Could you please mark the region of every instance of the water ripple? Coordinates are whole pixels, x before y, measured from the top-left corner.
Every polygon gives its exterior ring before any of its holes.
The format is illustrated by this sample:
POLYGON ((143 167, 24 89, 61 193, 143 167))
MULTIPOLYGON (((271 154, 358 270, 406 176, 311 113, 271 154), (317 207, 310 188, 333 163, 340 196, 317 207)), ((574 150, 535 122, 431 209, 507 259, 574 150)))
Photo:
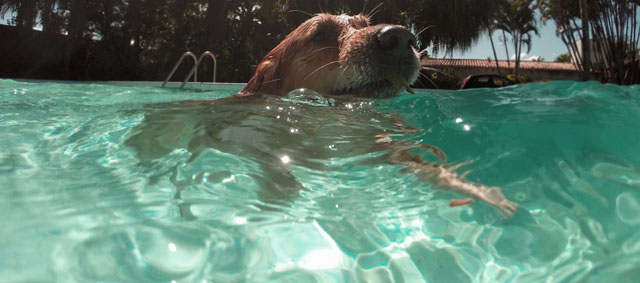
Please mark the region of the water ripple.
POLYGON ((358 281, 419 282, 633 282, 640 277, 640 229, 639 164, 637 121, 640 117, 637 88, 586 83, 560 82, 458 92, 436 91, 393 99, 355 103, 306 95, 214 105, 175 101, 227 96, 231 93, 171 90, 148 86, 19 82, 2 79, 0 86, 0 209, 4 221, 0 228, 0 278, 8 282, 43 281, 78 282, 101 281, 131 282, 250 282, 287 281, 354 282, 358 281), (510 220, 486 204, 476 201, 467 206, 450 207, 448 200, 461 197, 457 193, 432 189, 432 184, 403 171, 403 166, 384 162, 390 148, 377 145, 375 135, 383 133, 387 142, 429 144, 444 150, 448 161, 439 161, 428 149, 413 152, 428 161, 455 164, 470 160, 468 180, 502 188, 506 196, 520 205, 516 214, 510 220))

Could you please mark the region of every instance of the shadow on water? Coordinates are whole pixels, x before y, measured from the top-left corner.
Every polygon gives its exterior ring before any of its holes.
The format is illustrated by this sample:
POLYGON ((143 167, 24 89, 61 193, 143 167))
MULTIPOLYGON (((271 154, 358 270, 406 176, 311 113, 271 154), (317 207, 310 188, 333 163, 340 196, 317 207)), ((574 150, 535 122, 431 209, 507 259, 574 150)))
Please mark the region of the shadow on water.
POLYGON ((269 97, 254 98, 232 98, 213 101, 189 101, 149 105, 145 112, 144 121, 133 130, 132 134, 125 144, 135 150, 143 166, 151 166, 159 159, 175 150, 184 149, 191 154, 189 162, 193 161, 207 148, 238 156, 246 157, 259 166, 259 173, 250 175, 260 186, 259 197, 262 202, 283 205, 295 198, 304 186, 290 172, 292 165, 323 171, 341 170, 341 165, 331 161, 336 159, 361 156, 360 164, 374 162, 389 151, 388 147, 376 142, 376 136, 388 134, 403 136, 416 130, 402 126, 400 118, 375 112, 367 101, 352 102, 342 101, 332 104, 311 105, 269 97))
MULTIPOLYGON (((209 149, 239 157, 247 158, 258 166, 259 171, 247 173, 261 188, 257 193, 263 209, 271 207, 288 207, 291 201, 295 200, 305 185, 291 173, 293 167, 301 167, 322 172, 340 171, 353 166, 362 166, 363 171, 382 164, 398 164, 404 167, 402 172, 415 174, 420 180, 433 182, 433 188, 446 188, 470 195, 494 205, 508 215, 512 214, 517 206, 505 199, 498 187, 488 187, 467 181, 463 175, 458 175, 455 171, 466 163, 450 166, 442 163, 445 159, 444 153, 433 146, 408 141, 409 137, 421 131, 405 125, 405 121, 397 113, 384 114, 374 110, 371 101, 355 100, 350 98, 330 99, 315 95, 298 95, 294 93, 285 98, 264 97, 254 98, 230 98, 211 101, 188 101, 164 104, 149 105, 145 112, 144 121, 134 129, 125 144, 134 150, 144 166, 153 167, 157 160, 176 150, 185 150, 190 154, 189 163, 209 149)), ((171 174, 174 182, 178 164, 163 172, 171 174)), ((193 217, 184 204, 180 209, 183 217, 193 217)), ((180 199, 181 190, 177 187, 175 199, 180 199)))

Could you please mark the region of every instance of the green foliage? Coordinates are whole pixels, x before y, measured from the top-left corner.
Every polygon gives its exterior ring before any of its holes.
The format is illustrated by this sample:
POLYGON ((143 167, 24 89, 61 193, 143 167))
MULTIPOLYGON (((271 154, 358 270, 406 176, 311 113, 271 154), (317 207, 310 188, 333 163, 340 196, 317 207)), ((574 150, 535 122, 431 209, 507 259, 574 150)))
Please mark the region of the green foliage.
POLYGON ((572 58, 570 54, 568 53, 563 53, 565 54, 560 54, 555 60, 554 62, 565 63, 570 63, 572 62, 572 58))
POLYGON ((568 50, 574 54, 580 54, 581 44, 586 37, 591 41, 590 48, 590 56, 579 56, 575 58, 576 64, 585 69, 585 73, 597 73, 602 81, 614 82, 621 84, 637 83, 638 71, 634 68, 629 69, 629 61, 633 61, 638 58, 640 31, 640 21, 638 21, 640 12, 640 1, 618 0, 536 0, 536 6, 540 11, 543 22, 553 20, 558 28, 557 35, 563 40, 568 50), (581 7, 585 9, 581 14, 581 7))
POLYGON ((516 78, 516 75, 512 73, 513 74, 507 74, 506 76, 508 79, 517 83, 524 83, 531 82, 531 80, 525 75, 518 75, 516 78))
POLYGON ((512 37, 513 46, 516 54, 515 67, 515 77, 519 77, 520 56, 523 46, 527 48, 527 54, 530 50, 532 43, 531 33, 538 35, 537 22, 534 16, 534 0, 508 0, 500 6, 502 8, 491 26, 492 30, 499 29, 509 33, 512 37))
MULTIPOLYGON (((405 25, 417 32, 423 47, 434 46, 433 53, 449 53, 455 50, 468 50, 492 22, 505 0, 363 0, 350 0, 346 1, 328 0, 310 1, 304 0, 109 0, 0 0, 0 11, 14 11, 13 22, 21 28, 29 29, 38 24, 48 33, 68 34, 69 48, 58 52, 65 54, 67 78, 76 79, 162 80, 182 53, 188 50, 200 53, 206 50, 212 51, 218 58, 218 81, 246 82, 252 74, 252 67, 294 28, 313 14, 322 12, 356 14, 363 13, 372 16, 373 23, 385 23, 405 25)), ((210 77, 212 70, 210 63, 205 63, 199 73, 200 79, 210 77)), ((185 64, 173 78, 183 78, 189 67, 185 64)))

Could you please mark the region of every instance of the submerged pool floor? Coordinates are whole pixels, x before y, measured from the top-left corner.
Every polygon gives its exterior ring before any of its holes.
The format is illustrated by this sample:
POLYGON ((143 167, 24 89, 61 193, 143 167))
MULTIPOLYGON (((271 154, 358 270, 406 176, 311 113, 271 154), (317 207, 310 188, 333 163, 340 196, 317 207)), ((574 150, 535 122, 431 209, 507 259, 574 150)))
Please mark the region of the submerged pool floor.
POLYGON ((225 98, 241 88, 235 85, 219 86, 219 90, 160 88, 158 84, 110 84, 0 80, 0 252, 0 282, 310 282, 638 282, 640 271, 640 88, 589 83, 563 82, 528 84, 506 88, 457 91, 426 91, 385 100, 329 101, 316 97, 263 98, 241 103, 204 104, 184 101, 225 98), (473 182, 501 187, 505 196, 520 206, 512 218, 478 200, 467 206, 450 207, 448 201, 466 196, 440 189, 406 170, 405 166, 383 162, 389 150, 375 146, 382 133, 399 143, 435 146, 448 156, 441 162, 432 151, 420 148, 410 151, 428 161, 450 165, 473 162, 457 170, 473 182))

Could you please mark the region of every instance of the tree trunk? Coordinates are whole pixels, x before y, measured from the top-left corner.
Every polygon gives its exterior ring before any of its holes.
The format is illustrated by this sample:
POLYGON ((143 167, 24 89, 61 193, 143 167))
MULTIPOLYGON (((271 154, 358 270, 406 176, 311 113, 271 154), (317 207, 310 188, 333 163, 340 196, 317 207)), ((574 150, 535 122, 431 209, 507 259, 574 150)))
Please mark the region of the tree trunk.
POLYGON ((212 45, 218 42, 226 40, 227 34, 227 16, 225 4, 225 0, 208 0, 208 4, 205 22, 206 24, 206 35, 209 40, 208 44, 212 45))
POLYGON ((114 8, 114 4, 113 0, 102 0, 101 14, 100 25, 98 28, 98 30, 102 36, 103 40, 108 42, 112 42, 115 40, 114 35, 113 28, 111 24, 114 22, 113 17, 114 8))
MULTIPOLYGON (((176 23, 173 26, 173 33, 167 41, 169 48, 163 51, 163 61, 161 71, 162 74, 168 74, 170 69, 173 65, 187 49, 187 42, 185 42, 185 22, 186 18, 185 16, 190 0, 176 0, 171 7, 171 15, 176 23)), ((180 68, 176 77, 182 76, 180 68)), ((197 53, 202 51, 192 50, 197 53)))
POLYGON ((130 25, 127 36, 133 40, 133 52, 136 64, 140 59, 141 48, 142 32, 143 25, 142 22, 142 13, 143 8, 141 4, 141 0, 130 0, 128 9, 126 14, 125 21, 130 25))
POLYGON ((70 11, 68 31, 70 36, 75 39, 82 38, 86 27, 87 19, 87 15, 84 1, 80 0, 74 0, 71 7, 70 11))
POLYGON ((44 32, 54 33, 58 33, 59 31, 59 27, 55 27, 55 25, 53 22, 53 17, 55 0, 44 0, 43 2, 42 0, 41 13, 41 20, 42 28, 44 32))
POLYGON ((184 36, 185 32, 184 28, 185 24, 185 15, 189 0, 177 0, 173 8, 174 14, 175 24, 174 28, 173 43, 175 51, 184 49, 184 36))
POLYGON ((68 79, 77 79, 78 71, 73 67, 81 65, 83 63, 72 62, 73 57, 74 57, 81 45, 86 27, 87 19, 87 13, 85 3, 83 0, 73 0, 71 5, 68 28, 67 28, 70 40, 69 46, 71 47, 67 48, 65 64, 68 79))
POLYGON ((591 63, 591 58, 589 26, 589 8, 587 0, 581 0, 580 5, 582 28, 582 54, 583 80, 589 80, 590 75, 591 63))
POLYGON ((498 60, 496 51, 494 43, 492 37, 492 31, 488 31, 488 33, 492 49, 496 65, 496 69, 499 75, 501 73, 498 60))
POLYGON ((30 30, 34 27, 37 16, 37 6, 35 0, 29 1, 20 1, 17 11, 16 22, 16 26, 20 28, 30 30))
POLYGON ((503 37, 503 41, 505 48, 506 55, 508 67, 510 68, 510 58, 508 50, 508 46, 507 42, 506 33, 503 29, 502 31, 503 37))
POLYGON ((515 34, 513 35, 514 39, 514 48, 516 53, 515 64, 515 69, 514 73, 516 82, 519 82, 519 68, 521 57, 521 48, 522 44, 521 39, 522 39, 520 34, 515 34))

